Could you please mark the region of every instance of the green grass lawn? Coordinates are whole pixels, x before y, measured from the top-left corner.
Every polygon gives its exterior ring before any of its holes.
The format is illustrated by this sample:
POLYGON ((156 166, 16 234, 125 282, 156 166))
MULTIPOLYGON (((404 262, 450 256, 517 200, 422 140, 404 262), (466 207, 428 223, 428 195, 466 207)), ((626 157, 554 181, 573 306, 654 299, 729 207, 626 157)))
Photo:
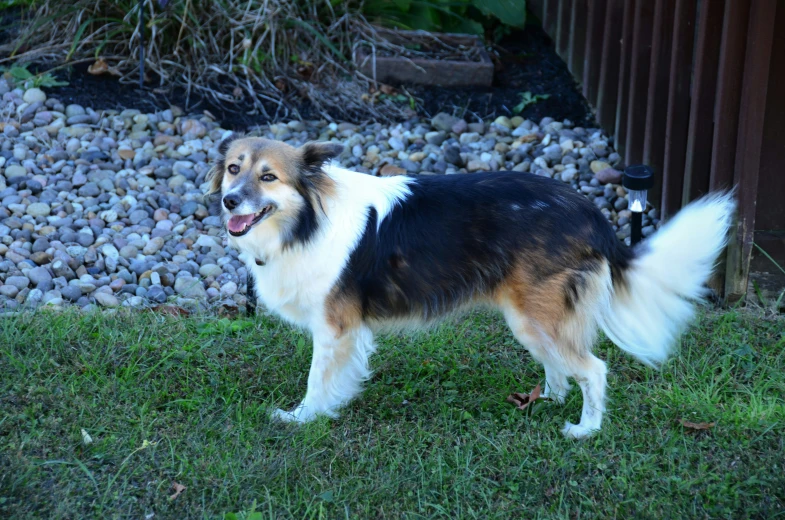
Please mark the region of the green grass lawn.
POLYGON ((478 313, 427 333, 380 338, 379 353, 371 360, 375 373, 364 394, 347 408, 340 419, 295 427, 269 421, 268 409, 293 405, 304 393, 310 354, 309 338, 271 319, 222 321, 212 317, 167 317, 152 313, 121 313, 113 315, 44 312, 0 319, 0 518, 155 518, 256 518, 785 518, 785 320, 739 311, 722 314, 708 312, 684 339, 681 352, 659 373, 634 362, 605 340, 597 349, 610 368, 608 413, 601 433, 583 442, 564 439, 559 432, 565 420, 578 421, 582 401, 576 387, 564 407, 545 402, 530 416, 504 401, 512 391, 527 392, 544 379, 543 371, 513 339, 499 317, 478 313), (678 420, 717 423, 710 431, 688 431, 678 420), (187 488, 173 500, 173 481, 187 488), (81 428, 93 438, 85 445, 81 428))

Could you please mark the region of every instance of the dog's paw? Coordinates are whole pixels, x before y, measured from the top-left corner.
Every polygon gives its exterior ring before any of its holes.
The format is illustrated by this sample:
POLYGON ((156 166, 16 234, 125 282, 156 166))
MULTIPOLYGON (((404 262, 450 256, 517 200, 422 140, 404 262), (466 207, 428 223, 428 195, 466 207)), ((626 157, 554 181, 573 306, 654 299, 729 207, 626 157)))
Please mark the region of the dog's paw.
POLYGON ((547 392, 547 391, 542 394, 542 397, 549 399, 552 402, 559 405, 563 405, 566 401, 566 394, 562 394, 554 392, 547 392))
POLYGON ((587 428, 587 427, 566 422, 565 426, 562 430, 562 434, 567 438, 574 439, 583 439, 587 438, 591 436, 599 430, 595 429, 587 428))
POLYGON ((286 411, 281 409, 277 409, 271 413, 271 418, 274 420, 286 423, 298 423, 302 422, 295 413, 286 411))

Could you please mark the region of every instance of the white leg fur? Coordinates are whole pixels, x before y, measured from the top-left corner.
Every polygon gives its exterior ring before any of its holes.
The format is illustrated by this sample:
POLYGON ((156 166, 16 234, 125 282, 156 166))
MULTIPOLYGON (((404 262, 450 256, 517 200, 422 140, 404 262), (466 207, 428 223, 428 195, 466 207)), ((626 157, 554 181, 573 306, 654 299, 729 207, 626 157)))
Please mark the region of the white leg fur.
POLYGON ((288 422, 306 423, 322 415, 337 417, 339 408, 348 402, 362 390, 362 384, 371 374, 368 363, 369 357, 375 349, 371 331, 364 326, 337 338, 326 330, 314 334, 314 350, 308 380, 307 392, 301 403, 289 412, 277 410, 272 417, 288 422))
POLYGON ((588 352, 588 356, 579 362, 579 366, 575 366, 575 378, 581 388, 583 395, 583 404, 580 422, 577 426, 567 421, 562 432, 565 436, 576 439, 585 438, 601 428, 602 416, 605 409, 605 394, 607 369, 605 363, 588 352))

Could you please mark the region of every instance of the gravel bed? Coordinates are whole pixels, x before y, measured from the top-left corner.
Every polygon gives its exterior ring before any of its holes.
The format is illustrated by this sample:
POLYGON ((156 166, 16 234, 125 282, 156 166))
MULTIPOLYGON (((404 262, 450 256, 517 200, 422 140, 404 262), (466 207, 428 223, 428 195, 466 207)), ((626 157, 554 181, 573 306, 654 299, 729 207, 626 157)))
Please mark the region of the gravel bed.
MULTIPOLYGON (((177 107, 147 115, 137 110, 114 111, 64 104, 37 88, 23 90, 0 80, 0 310, 6 311, 43 305, 58 307, 75 305, 84 309, 151 306, 169 302, 191 310, 244 307, 246 272, 235 251, 227 247, 219 217, 210 214, 204 198, 205 178, 219 142, 231 133, 203 114, 186 115, 177 107)), ((620 158, 601 131, 547 118, 538 122, 502 116, 491 122, 468 122, 442 112, 431 120, 421 119, 393 125, 298 121, 262 126, 249 133, 298 145, 310 139, 338 140, 347 146, 341 161, 346 167, 376 175, 439 175, 494 170, 507 170, 561 179, 594 201, 623 240, 629 238, 629 213, 624 189, 620 185, 620 158)), ((660 222, 655 209, 644 215, 644 236, 650 235, 660 222)))

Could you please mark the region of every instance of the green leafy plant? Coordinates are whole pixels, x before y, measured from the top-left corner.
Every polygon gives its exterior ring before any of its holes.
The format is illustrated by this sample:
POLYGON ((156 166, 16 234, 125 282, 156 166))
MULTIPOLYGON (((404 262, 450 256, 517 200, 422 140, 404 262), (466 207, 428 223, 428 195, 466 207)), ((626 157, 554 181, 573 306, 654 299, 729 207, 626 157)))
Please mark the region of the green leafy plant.
POLYGON ((251 320, 244 320, 240 319, 234 320, 230 320, 227 318, 222 318, 218 320, 206 322, 200 325, 198 329, 199 334, 204 336, 215 335, 231 335, 242 331, 254 327, 254 322, 251 320))
POLYGON ((43 87, 48 88, 68 85, 68 82, 57 80, 49 71, 41 73, 35 74, 29 71, 26 64, 22 65, 14 64, 10 68, 0 67, 0 72, 9 77, 16 83, 25 84, 38 88, 43 87))
POLYGON ((542 100, 548 99, 551 96, 548 94, 544 94, 532 95, 531 91, 527 91, 520 94, 521 98, 521 102, 513 108, 513 112, 517 114, 522 112, 527 106, 534 104, 542 100))
POLYGON ((472 0, 472 4, 484 14, 496 18, 504 25, 521 28, 525 27, 526 19, 526 4, 525 0, 472 0))
POLYGON ((504 34, 495 25, 523 28, 526 22, 526 0, 369 0, 362 4, 362 13, 371 20, 382 25, 404 29, 424 30, 431 32, 449 32, 482 35, 486 29, 494 29, 495 33, 504 34))
POLYGON ((224 520, 262 520, 263 516, 261 512, 256 511, 257 504, 256 500, 254 500, 250 509, 251 510, 236 513, 232 512, 226 513, 224 516, 224 520))

